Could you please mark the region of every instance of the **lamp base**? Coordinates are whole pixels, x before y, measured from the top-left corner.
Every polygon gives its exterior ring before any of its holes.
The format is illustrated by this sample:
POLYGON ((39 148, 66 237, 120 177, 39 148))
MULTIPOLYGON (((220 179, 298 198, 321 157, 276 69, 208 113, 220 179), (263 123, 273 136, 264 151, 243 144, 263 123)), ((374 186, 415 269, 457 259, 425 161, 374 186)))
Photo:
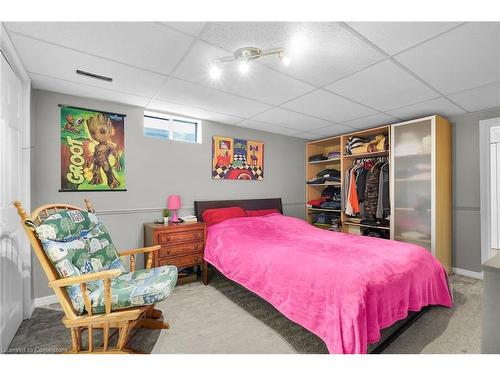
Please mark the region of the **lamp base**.
POLYGON ((173 223, 180 223, 180 222, 177 216, 177 210, 171 210, 173 211, 173 215, 171 221, 173 223))

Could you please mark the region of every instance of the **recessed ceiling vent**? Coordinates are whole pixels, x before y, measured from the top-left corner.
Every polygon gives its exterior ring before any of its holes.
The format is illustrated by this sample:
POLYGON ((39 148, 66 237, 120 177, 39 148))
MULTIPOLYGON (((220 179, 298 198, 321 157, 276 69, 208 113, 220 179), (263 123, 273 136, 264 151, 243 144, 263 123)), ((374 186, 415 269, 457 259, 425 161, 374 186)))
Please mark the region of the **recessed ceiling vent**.
POLYGON ((82 75, 92 78, 101 80, 109 82, 112 82, 113 80, 112 78, 105 76, 92 73, 81 70, 77 69, 79 70, 76 70, 76 73, 82 75))

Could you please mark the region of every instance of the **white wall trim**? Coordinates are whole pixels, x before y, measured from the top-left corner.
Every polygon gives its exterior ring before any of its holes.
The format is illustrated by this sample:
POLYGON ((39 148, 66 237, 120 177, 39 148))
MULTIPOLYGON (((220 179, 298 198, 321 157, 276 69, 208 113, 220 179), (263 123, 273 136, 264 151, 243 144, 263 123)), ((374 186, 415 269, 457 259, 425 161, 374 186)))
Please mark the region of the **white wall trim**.
POLYGON ((480 171, 480 213, 481 235, 481 263, 484 263, 490 257, 491 231, 490 217, 491 213, 491 201, 490 196, 491 192, 490 181, 490 129, 495 126, 500 126, 500 117, 479 121, 479 133, 480 171))
POLYGON ((33 309, 38 307, 45 306, 55 303, 58 303, 58 300, 55 294, 53 295, 45 296, 43 297, 35 298, 33 302, 33 309))
POLYGON ((452 269, 453 273, 457 274, 458 275, 466 276, 474 278, 483 280, 483 272, 479 272, 467 270, 459 268, 453 267, 452 269))
MULTIPOLYGON (((163 211, 164 207, 157 207, 149 208, 140 208, 118 209, 104 209, 102 210, 96 209, 96 214, 104 216, 107 215, 135 214, 148 213, 155 213, 163 211)), ((282 202, 283 207, 296 206, 301 205, 305 205, 305 202, 282 202)), ((194 211, 194 206, 184 206, 179 209, 182 211, 194 211)))

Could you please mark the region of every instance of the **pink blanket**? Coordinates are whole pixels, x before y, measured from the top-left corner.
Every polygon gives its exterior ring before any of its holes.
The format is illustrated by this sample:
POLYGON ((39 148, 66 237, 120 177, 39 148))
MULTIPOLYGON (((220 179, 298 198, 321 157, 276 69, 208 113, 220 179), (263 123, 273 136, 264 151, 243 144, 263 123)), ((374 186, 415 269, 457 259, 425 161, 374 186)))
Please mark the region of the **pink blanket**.
POLYGON ((312 226, 302 220, 277 214, 258 217, 233 218, 209 227, 204 259, 222 272, 225 276, 252 291, 273 305, 289 319, 301 325, 323 339, 331 353, 366 353, 368 344, 376 342, 380 339, 380 330, 407 316, 408 311, 418 311, 426 305, 452 306, 445 270, 428 251, 418 246, 401 242, 326 231, 312 226))

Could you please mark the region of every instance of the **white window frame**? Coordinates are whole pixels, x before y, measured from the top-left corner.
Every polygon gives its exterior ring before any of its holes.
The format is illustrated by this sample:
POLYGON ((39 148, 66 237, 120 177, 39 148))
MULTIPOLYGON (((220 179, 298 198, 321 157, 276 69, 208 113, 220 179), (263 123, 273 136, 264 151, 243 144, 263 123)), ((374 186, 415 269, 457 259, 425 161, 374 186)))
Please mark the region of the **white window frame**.
MULTIPOLYGON (((169 137, 168 138, 169 141, 173 141, 189 143, 196 144, 202 144, 202 121, 198 119, 169 114, 160 112, 146 111, 144 113, 144 118, 149 117, 160 119, 167 121, 169 137), (172 125, 174 120, 181 121, 191 122, 196 124, 196 142, 191 142, 173 138, 173 132, 172 125)), ((145 124, 143 124, 143 134, 144 132, 145 124)), ((154 136, 150 138, 155 138, 154 136)))

